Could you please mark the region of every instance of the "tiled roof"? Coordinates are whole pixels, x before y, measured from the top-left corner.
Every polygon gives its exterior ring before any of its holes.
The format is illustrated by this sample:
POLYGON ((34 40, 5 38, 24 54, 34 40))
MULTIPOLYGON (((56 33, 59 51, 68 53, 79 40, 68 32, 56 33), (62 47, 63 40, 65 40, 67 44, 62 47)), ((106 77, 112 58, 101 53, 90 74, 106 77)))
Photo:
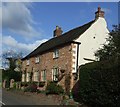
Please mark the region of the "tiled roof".
POLYGON ((54 48, 64 44, 70 43, 74 41, 76 39, 88 29, 95 21, 95 20, 92 21, 84 25, 73 29, 61 35, 62 36, 55 37, 43 43, 39 46, 33 51, 25 57, 21 60, 24 60, 31 57, 41 54, 42 54, 42 53, 54 48))

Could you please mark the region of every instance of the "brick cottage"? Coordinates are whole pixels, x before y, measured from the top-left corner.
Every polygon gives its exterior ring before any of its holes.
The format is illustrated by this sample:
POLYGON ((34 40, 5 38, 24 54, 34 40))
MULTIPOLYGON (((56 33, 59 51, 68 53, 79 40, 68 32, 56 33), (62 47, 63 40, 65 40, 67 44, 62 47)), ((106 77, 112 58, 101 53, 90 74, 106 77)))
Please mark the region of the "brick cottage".
POLYGON ((43 43, 33 51, 25 57, 22 60, 22 82, 36 81, 37 82, 45 82, 45 86, 42 88, 44 89, 48 81, 55 81, 65 89, 65 91, 69 91, 71 90, 78 79, 79 72, 79 66, 83 64, 88 63, 92 61, 97 60, 94 55, 94 52, 98 49, 106 42, 106 38, 108 37, 109 33, 106 22, 104 16, 104 10, 103 12, 99 6, 97 12, 95 12, 95 19, 84 25, 73 29, 63 34, 62 35, 62 30, 58 25, 54 31, 53 38, 44 43, 43 43))

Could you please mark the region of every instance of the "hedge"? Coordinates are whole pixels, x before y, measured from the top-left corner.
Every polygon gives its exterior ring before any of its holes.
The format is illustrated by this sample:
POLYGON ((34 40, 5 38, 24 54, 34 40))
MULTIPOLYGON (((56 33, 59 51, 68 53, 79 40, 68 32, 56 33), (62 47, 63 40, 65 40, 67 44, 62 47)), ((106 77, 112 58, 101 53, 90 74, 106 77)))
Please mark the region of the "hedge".
POLYGON ((54 82, 49 82, 46 87, 46 92, 47 96, 49 94, 63 94, 64 93, 64 89, 62 88, 63 87, 54 82))
POLYGON ((83 103, 91 107, 119 107, 120 105, 120 72, 120 65, 118 64, 112 64, 112 62, 109 62, 109 64, 106 60, 106 62, 96 62, 84 65, 80 67, 80 79, 79 96, 79 102, 83 103))

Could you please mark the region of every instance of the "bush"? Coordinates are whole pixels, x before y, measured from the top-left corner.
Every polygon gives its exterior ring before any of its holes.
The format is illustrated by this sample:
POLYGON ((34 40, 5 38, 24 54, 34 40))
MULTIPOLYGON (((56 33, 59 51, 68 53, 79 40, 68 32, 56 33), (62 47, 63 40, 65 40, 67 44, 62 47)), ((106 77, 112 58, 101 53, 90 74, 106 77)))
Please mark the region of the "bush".
POLYGON ((38 85, 39 87, 43 87, 45 84, 45 82, 39 82, 38 85))
POLYGON ((120 86, 120 66, 116 64, 116 65, 113 66, 112 64, 111 67, 109 62, 94 62, 96 63, 87 64, 83 66, 81 66, 80 71, 80 79, 79 96, 80 96, 79 101, 83 103, 89 105, 87 106, 98 107, 119 107, 120 105, 120 90, 119 92, 120 86))
POLYGON ((37 85, 35 83, 31 83, 25 88, 24 92, 37 92, 37 85))
POLYGON ((50 84, 49 82, 46 88, 46 94, 60 94, 64 93, 64 91, 62 87, 63 86, 57 85, 58 84, 54 82, 50 82, 50 84))
POLYGON ((26 82, 21 82, 21 88, 22 86, 27 87, 28 85, 28 83, 26 82))
POLYGON ((16 81, 13 86, 14 89, 16 89, 16 81))

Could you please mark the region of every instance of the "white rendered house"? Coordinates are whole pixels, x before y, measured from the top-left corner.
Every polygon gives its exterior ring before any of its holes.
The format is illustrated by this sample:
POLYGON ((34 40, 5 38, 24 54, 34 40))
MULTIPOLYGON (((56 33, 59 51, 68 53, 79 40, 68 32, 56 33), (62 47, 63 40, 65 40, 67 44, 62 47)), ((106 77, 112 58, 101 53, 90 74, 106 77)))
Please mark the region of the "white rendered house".
MULTIPOLYGON (((73 41, 80 43, 80 45, 75 44, 77 45, 72 49, 76 51, 74 54, 73 52, 73 56, 75 56, 75 59, 73 59, 75 62, 75 64, 73 64, 73 67, 77 66, 78 68, 81 65, 91 62, 95 60, 97 60, 94 55, 94 54, 97 50, 103 46, 103 44, 107 43, 106 39, 109 35, 109 30, 108 30, 106 21, 104 17, 104 12, 100 10, 102 9, 99 7, 98 6, 98 10, 99 11, 95 12, 95 20, 92 20, 94 21, 89 23, 93 23, 90 26, 83 34, 79 35, 80 36, 73 41), (76 52, 78 51, 78 53, 76 52), (76 65, 77 64, 79 65, 76 65)), ((77 67, 74 71, 73 69, 73 73, 75 73, 77 70, 76 71, 77 67)))

